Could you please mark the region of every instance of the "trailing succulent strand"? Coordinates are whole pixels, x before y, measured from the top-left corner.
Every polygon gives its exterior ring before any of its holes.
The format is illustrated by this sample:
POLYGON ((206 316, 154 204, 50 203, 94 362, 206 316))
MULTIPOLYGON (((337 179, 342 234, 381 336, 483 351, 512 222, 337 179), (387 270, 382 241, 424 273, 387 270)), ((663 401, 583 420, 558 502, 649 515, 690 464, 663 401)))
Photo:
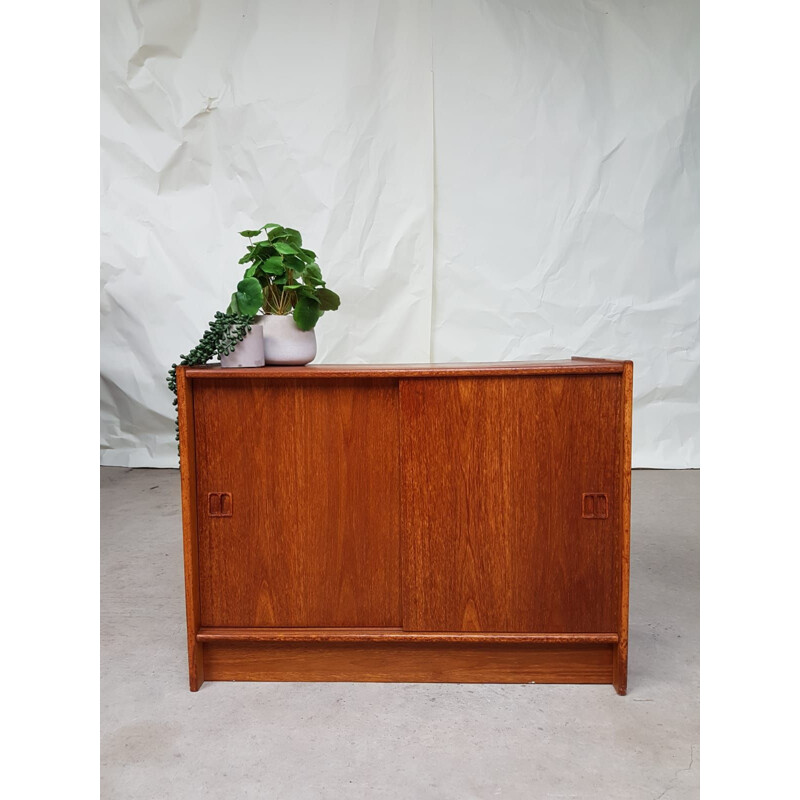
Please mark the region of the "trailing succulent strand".
MULTIPOLYGON (((254 316, 237 313, 227 313, 217 312, 213 320, 209 322, 208 328, 203 334, 198 344, 185 355, 181 355, 180 366, 196 366, 205 364, 216 355, 229 355, 244 338, 251 329, 254 316)), ((177 364, 173 364, 166 379, 169 389, 176 395, 173 401, 173 406, 177 406, 177 391, 176 370, 177 364)), ((178 425, 176 420, 176 440, 179 440, 178 425)))

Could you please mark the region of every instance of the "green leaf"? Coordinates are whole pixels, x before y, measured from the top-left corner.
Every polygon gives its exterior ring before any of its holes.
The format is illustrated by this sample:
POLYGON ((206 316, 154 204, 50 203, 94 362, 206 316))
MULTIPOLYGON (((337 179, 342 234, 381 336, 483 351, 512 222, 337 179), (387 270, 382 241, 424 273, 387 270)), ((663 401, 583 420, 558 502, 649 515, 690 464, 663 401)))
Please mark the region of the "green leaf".
POLYGON ((238 305, 236 297, 236 293, 233 293, 226 313, 231 314, 238 314, 239 312, 238 305))
POLYGON ((249 252, 239 260, 238 264, 243 264, 248 262, 252 260, 255 256, 255 247, 248 247, 249 252))
POLYGON ((288 235, 284 228, 281 226, 275 226, 268 234, 268 238, 272 241, 278 238, 287 237, 288 235))
POLYGON ((299 248, 298 257, 306 263, 314 263, 314 258, 309 255, 309 251, 299 248))
POLYGON ((260 235, 261 230, 247 230, 239 232, 241 236, 245 237, 250 238, 260 235))
POLYGON ((273 275, 283 275, 286 269, 282 256, 274 256, 261 261, 260 261, 258 265, 261 270, 265 273, 273 275))
POLYGON ((318 303, 320 302, 316 295, 315 289, 311 286, 303 285, 297 290, 299 295, 304 296, 311 298, 318 303))
POLYGON ((281 226, 276 223, 268 223, 262 227, 261 230, 265 231, 272 228, 281 227, 281 226))
POLYGON ((316 284, 322 283, 322 277, 320 267, 315 263, 310 263, 306 265, 304 272, 303 277, 306 282, 312 282, 316 284))
POLYGON ((299 251, 297 248, 287 242, 280 241, 276 241, 272 243, 274 247, 280 254, 286 254, 297 255, 299 251))
POLYGON ((255 274, 259 266, 259 263, 254 263, 245 271, 244 276, 246 278, 254 277, 255 274))
POLYGON ((293 317, 299 329, 305 331, 313 329, 321 315, 320 304, 311 298, 306 296, 300 296, 294 309, 293 313, 293 317))
POLYGON ((300 249, 302 245, 302 236, 298 230, 286 227, 285 230, 289 236, 290 240, 300 249))
POLYGON ((249 316, 255 315, 258 311, 261 305, 262 299, 261 285, 257 279, 253 277, 245 277, 237 284, 237 290, 232 299, 232 306, 234 299, 239 313, 249 316))
POLYGON ((323 287, 316 289, 316 295, 319 300, 321 309, 324 311, 334 311, 338 309, 341 301, 339 296, 331 290, 323 287))
POLYGON ((294 271, 295 273, 300 274, 304 273, 306 266, 302 260, 295 256, 286 255, 283 260, 286 268, 294 271))

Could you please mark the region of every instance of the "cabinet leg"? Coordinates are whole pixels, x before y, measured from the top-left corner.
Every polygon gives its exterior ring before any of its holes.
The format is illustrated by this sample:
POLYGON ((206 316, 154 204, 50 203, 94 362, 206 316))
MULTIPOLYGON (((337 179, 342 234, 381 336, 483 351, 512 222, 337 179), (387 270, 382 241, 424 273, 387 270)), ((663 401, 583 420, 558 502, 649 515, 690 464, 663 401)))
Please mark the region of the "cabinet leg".
POLYGON ((204 681, 203 644, 196 641, 189 641, 189 683, 190 691, 194 692, 199 690, 204 681))
POLYGON ((613 685, 618 695, 626 695, 627 691, 627 642, 621 642, 614 647, 613 664, 613 685))

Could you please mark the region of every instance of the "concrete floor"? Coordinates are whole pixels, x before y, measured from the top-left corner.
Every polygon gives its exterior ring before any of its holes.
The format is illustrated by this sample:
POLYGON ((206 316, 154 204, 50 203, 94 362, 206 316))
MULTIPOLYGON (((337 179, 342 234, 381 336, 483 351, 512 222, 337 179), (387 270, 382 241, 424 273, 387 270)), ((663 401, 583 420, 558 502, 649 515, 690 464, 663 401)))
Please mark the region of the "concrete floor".
POLYGON ((674 800, 699 797, 699 658, 698 541, 699 471, 634 471, 633 488, 630 667, 628 697, 618 697, 610 686, 206 683, 198 693, 189 693, 187 683, 178 471, 174 470, 102 469, 102 796, 109 799, 164 800, 195 798, 357 799, 466 800, 473 798, 632 800, 674 800))

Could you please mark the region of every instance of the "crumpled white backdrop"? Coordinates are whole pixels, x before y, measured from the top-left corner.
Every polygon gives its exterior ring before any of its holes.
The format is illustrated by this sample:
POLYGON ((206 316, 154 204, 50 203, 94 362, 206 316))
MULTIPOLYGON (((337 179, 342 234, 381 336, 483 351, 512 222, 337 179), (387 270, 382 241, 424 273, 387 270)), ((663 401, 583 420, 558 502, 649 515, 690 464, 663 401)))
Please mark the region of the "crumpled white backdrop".
POLYGON ((274 2, 104 0, 102 14, 102 249, 101 464, 131 466, 176 466, 171 396, 164 381, 167 368, 196 342, 215 310, 223 310, 242 271, 240 230, 273 221, 299 228, 344 303, 318 323, 319 362, 340 363, 510 360, 563 357, 576 354, 631 358, 635 361, 634 466, 698 467, 699 323, 698 278, 698 8, 695 0, 669 2, 526 0, 354 0, 274 2))

